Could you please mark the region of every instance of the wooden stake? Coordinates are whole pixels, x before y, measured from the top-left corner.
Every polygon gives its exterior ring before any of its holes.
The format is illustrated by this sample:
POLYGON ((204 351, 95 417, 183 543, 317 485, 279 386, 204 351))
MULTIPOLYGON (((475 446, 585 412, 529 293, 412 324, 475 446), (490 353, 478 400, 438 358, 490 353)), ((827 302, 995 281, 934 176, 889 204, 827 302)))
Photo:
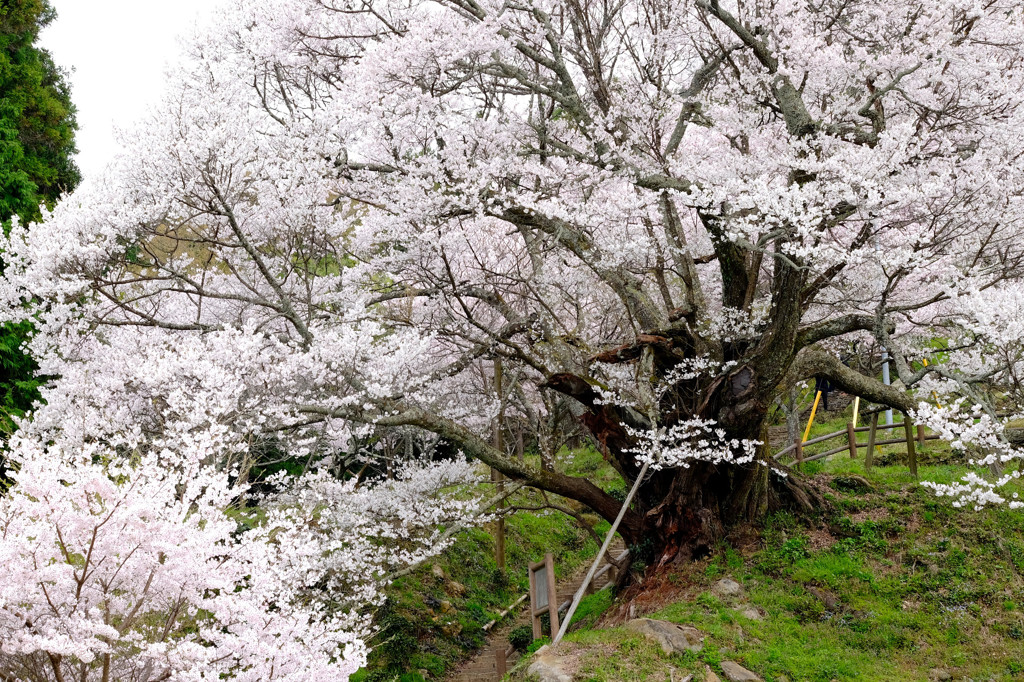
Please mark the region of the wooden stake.
POLYGON ((916 481, 918 478, 916 450, 915 446, 913 424, 908 414, 904 418, 904 424, 907 446, 908 461, 911 473, 916 481))
POLYGON ((801 440, 797 440, 795 444, 796 452, 796 467, 797 471, 800 471, 802 466, 803 460, 803 443, 801 440))
POLYGON ((853 421, 847 424, 847 432, 850 455, 851 459, 855 459, 857 455, 857 442, 855 428, 853 421))
POLYGON ((540 618, 543 610, 539 605, 539 592, 537 582, 536 573, 538 569, 543 570, 544 561, 537 564, 531 564, 529 567, 529 582, 530 604, 533 640, 540 639, 543 635, 540 618))
POLYGON ((557 586, 555 581, 555 577, 553 561, 553 554, 549 553, 545 555, 548 595, 550 626, 550 636, 554 639, 561 629, 560 627, 558 613, 557 586))
POLYGON ((496 659, 496 670, 499 677, 503 677, 507 672, 507 660, 506 651, 504 648, 500 648, 495 651, 496 659))
POLYGON ((876 435, 879 418, 879 413, 875 412, 871 416, 868 441, 864 465, 866 472, 869 472, 872 466, 876 439, 876 435))
MULTIPOLYGON (((499 398, 499 412, 496 422, 494 438, 495 446, 499 453, 504 453, 503 426, 504 417, 503 368, 501 359, 497 358, 494 362, 494 379, 495 389, 499 398)), ((495 543, 495 558, 498 569, 504 571, 506 567, 505 534, 505 523, 502 512, 506 504, 504 496, 498 503, 498 511, 499 517, 497 521, 495 543)), ((496 485, 499 494, 504 491, 504 477, 502 473, 492 468, 492 480, 496 485)))

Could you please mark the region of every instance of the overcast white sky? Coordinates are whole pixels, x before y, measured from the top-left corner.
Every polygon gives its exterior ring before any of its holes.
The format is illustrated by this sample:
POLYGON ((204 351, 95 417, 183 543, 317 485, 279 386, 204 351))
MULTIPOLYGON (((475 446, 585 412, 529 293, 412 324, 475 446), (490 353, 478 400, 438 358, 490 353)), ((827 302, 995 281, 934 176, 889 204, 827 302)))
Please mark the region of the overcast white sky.
POLYGON ((58 65, 71 71, 72 97, 78 109, 78 162, 84 174, 90 175, 101 170, 118 150, 113 134, 114 126, 124 127, 136 120, 154 103, 162 91, 165 65, 175 61, 179 52, 178 36, 186 31, 211 8, 220 3, 216 0, 180 0, 148 2, 141 0, 50 0, 59 17, 41 36, 43 46, 51 50, 58 65))

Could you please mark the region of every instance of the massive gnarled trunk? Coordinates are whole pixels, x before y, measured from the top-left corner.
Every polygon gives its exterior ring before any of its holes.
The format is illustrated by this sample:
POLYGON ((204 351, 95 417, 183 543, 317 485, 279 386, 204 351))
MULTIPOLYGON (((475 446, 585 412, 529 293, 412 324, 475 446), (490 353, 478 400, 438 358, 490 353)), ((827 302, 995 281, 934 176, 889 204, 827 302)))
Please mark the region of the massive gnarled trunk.
POLYGON ((643 520, 641 536, 626 541, 636 544, 644 543, 652 550, 651 559, 658 564, 699 558, 710 553, 715 546, 726 539, 731 529, 744 524, 758 524, 769 511, 787 508, 810 513, 824 502, 804 480, 778 471, 760 462, 743 465, 717 465, 700 461, 687 468, 674 469, 658 474, 655 478, 665 489, 658 502, 642 507, 643 520))
MULTIPOLYGON (((782 508, 811 511, 824 502, 804 481, 771 460, 766 435, 766 419, 776 385, 760 382, 757 368, 745 365, 723 376, 706 380, 694 380, 665 395, 660 405, 660 417, 670 424, 674 420, 697 418, 713 420, 724 432, 723 441, 760 441, 754 461, 745 463, 690 461, 688 466, 660 469, 648 474, 638 490, 629 519, 621 531, 627 543, 645 547, 651 560, 658 564, 695 558, 707 554, 735 525, 760 522, 768 512, 782 508)), ((620 473, 631 486, 640 472, 635 457, 636 443, 629 427, 651 426, 638 412, 599 401, 589 383, 577 375, 557 375, 547 385, 573 397, 585 407, 580 419, 598 442, 606 458, 620 473)), ((645 337, 640 340, 647 348, 656 347, 665 360, 672 344, 665 338, 645 337)), ((613 357, 627 361, 636 354, 632 349, 620 348, 613 357)), ((654 372, 664 362, 650 363, 654 372)))

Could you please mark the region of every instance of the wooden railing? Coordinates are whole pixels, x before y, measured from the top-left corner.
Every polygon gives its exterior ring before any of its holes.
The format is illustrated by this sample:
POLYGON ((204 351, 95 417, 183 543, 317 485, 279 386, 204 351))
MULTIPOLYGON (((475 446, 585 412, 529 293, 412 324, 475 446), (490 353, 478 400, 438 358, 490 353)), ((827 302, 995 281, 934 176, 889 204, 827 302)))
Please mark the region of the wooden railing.
POLYGON ((940 439, 939 435, 927 434, 923 426, 915 426, 909 417, 905 416, 903 422, 879 425, 878 421, 882 410, 877 410, 864 414, 870 417, 870 426, 857 427, 851 421, 844 429, 810 439, 806 441, 798 440, 775 454, 773 458, 777 460, 790 454, 798 471, 803 463, 819 460, 847 451, 851 458, 856 458, 858 449, 865 448, 865 470, 870 470, 873 464, 875 446, 905 444, 908 457, 908 463, 912 475, 917 478, 917 445, 922 445, 928 440, 940 439), (805 456, 805 447, 845 437, 846 443, 820 453, 805 456), (905 432, 902 438, 877 439, 879 431, 902 428, 905 432), (857 438, 857 433, 869 433, 867 442, 860 442, 857 438))

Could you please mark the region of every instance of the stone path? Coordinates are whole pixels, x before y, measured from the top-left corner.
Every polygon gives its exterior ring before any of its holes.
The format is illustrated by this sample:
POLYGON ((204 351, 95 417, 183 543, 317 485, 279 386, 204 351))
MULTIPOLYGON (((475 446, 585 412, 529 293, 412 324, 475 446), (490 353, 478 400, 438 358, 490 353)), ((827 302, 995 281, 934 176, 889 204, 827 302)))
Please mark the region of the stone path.
MULTIPOLYGON (((506 624, 493 630, 488 639, 488 644, 447 678, 448 682, 499 682, 496 659, 497 652, 502 649, 507 650, 509 646, 508 635, 513 628, 530 623, 528 602, 525 602, 514 617, 510 616, 506 624)), ((560 582, 557 586, 558 604, 571 599, 579 588, 590 566, 589 561, 578 572, 568 579, 560 582)), ((620 538, 616 538, 607 552, 617 558, 625 548, 620 538)), ((609 571, 596 581, 595 589, 600 589, 609 583, 609 571)), ((508 657, 507 666, 509 670, 519 660, 519 653, 515 652, 508 657)))

